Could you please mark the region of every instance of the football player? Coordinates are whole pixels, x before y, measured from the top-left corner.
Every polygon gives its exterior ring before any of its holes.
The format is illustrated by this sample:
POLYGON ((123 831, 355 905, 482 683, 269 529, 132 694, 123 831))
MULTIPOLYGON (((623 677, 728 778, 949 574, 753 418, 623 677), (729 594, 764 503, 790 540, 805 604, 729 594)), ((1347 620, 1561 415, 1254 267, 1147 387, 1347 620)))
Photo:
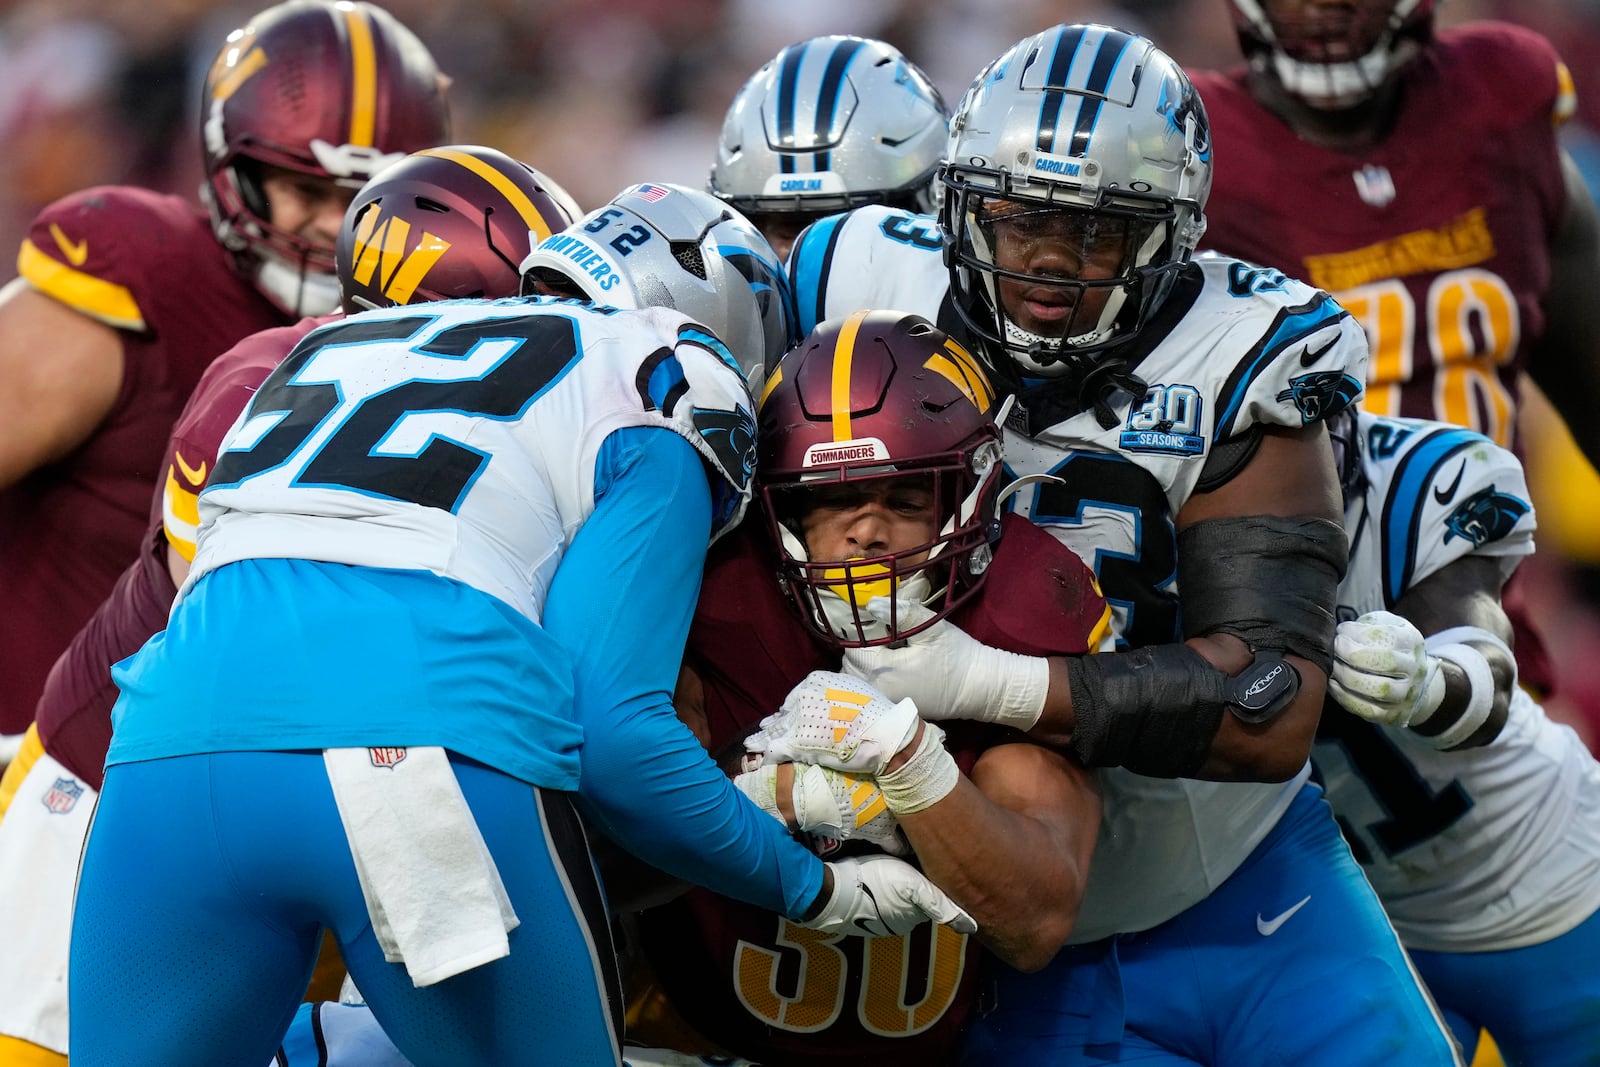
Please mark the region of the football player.
POLYGON ((423 43, 388 13, 369 3, 293 0, 264 10, 226 38, 205 79, 200 132, 206 175, 203 212, 182 199, 131 187, 97 187, 66 197, 40 212, 20 250, 17 278, 0 293, 0 425, 0 611, 13 620, 0 670, 0 735, 25 731, 52 664, 140 550, 149 493, 171 425, 209 362, 246 335, 336 307, 332 246, 349 199, 367 178, 399 156, 449 139, 443 80, 423 43))
MULTIPOLYGON (((1109 610, 1080 559, 1020 516, 997 517, 1004 479, 996 414, 1000 399, 974 357, 920 316, 893 312, 861 312, 821 324, 776 367, 758 413, 757 506, 739 530, 713 548, 690 634, 678 711, 697 724, 706 746, 737 770, 744 740, 769 713, 827 694, 843 709, 882 701, 861 681, 837 675, 841 648, 901 641, 914 627, 865 610, 872 597, 891 587, 1005 648, 1037 654, 1090 652, 1110 636, 1109 610)), ((847 774, 801 763, 773 762, 737 778, 742 789, 830 854, 862 845, 916 854, 925 873, 971 911, 981 930, 975 939, 933 924, 894 938, 820 937, 775 913, 699 889, 638 916, 640 944, 673 1008, 709 1046, 767 1064, 823 1063, 931 1064, 949 1061, 976 999, 979 942, 1019 967, 1036 970, 1058 950, 1072 927, 1100 816, 1092 779, 1069 760, 1001 727, 972 723, 918 727, 914 706, 904 705, 877 767, 857 765, 847 774)))
POLYGON ((885 204, 918 212, 932 210, 936 185, 933 177, 946 143, 948 113, 940 94, 924 73, 890 44, 850 35, 815 37, 784 48, 748 79, 727 112, 707 188, 740 211, 766 235, 780 257, 786 257, 799 230, 818 218, 864 204, 885 204))
MULTIPOLYGON (((74 879, 102 779, 116 691, 109 669, 165 626, 175 595, 193 557, 198 519, 196 497, 218 459, 218 443, 271 371, 313 329, 342 317, 338 311, 249 336, 210 364, 165 445, 165 474, 156 487, 142 552, 51 670, 21 751, 0 782, 0 909, 7 917, 7 951, 0 959, 0 1066, 21 1067, 64 1061, 68 1050, 67 973, 74 879)), ((492 148, 448 145, 407 156, 367 183, 354 199, 340 230, 335 259, 346 311, 450 298, 515 296, 520 288, 520 263, 536 242, 568 226, 578 213, 564 190, 536 171, 492 148)))
POLYGON ((732 787, 673 713, 669 700, 708 542, 743 513, 754 456, 754 418, 741 368, 776 358, 789 336, 782 291, 741 280, 750 256, 781 286, 770 246, 707 193, 641 184, 533 250, 523 273, 603 290, 632 309, 557 296, 378 309, 312 330, 268 378, 225 439, 200 504, 197 551, 166 630, 114 671, 122 693, 74 913, 70 980, 73 1062, 139 1064, 267 1060, 291 1020, 322 928, 334 932, 353 979, 399 1050, 414 1063, 513 1062, 535 1048, 552 1063, 615 1064, 620 1057, 618 982, 604 900, 574 802, 581 788, 585 821, 666 871, 754 901, 817 929, 900 932, 933 918, 972 932, 972 920, 910 866, 888 855, 823 863, 732 787), (665 305, 695 303, 711 292, 722 310, 700 322, 665 305))
POLYGON ((1479 434, 1448 424, 1346 411, 1332 423, 1352 542, 1350 571, 1340 586, 1330 708, 1326 709, 1313 758, 1348 839, 1425 981, 1466 1048, 1487 1027, 1509 1065, 1578 1065, 1591 1060, 1600 999, 1600 766, 1571 728, 1551 722, 1517 680, 1510 624, 1498 601, 1502 583, 1533 550, 1534 515, 1520 465, 1512 454, 1479 434))
POLYGON ((1183 71, 1147 40, 1101 25, 1066 25, 1023 39, 979 74, 954 115, 939 218, 870 207, 812 225, 790 258, 802 323, 862 306, 916 310, 969 340, 1019 399, 1006 425, 1007 467, 1033 479, 1015 509, 1050 530, 1096 569, 1126 651, 1091 657, 1019 657, 974 642, 946 619, 911 637, 903 648, 848 650, 845 664, 893 697, 912 696, 921 712, 1006 722, 1103 770, 1104 822, 1071 943, 1037 975, 996 965, 997 1009, 974 1022, 966 1053, 974 1062, 1032 1062, 1101 1045, 1121 1053, 1230 1064, 1379 1062, 1397 1046, 1416 1064, 1454 1064, 1458 1055, 1313 782, 1308 760, 1332 659, 1334 593, 1347 561, 1336 482, 1323 420, 1359 396, 1367 349, 1358 324, 1326 294, 1275 271, 1224 258, 1190 259, 1202 232, 1213 150, 1205 109, 1183 71))
MULTIPOLYGON (((1591 463, 1600 459, 1600 309, 1590 295, 1600 272, 1600 233, 1593 200, 1556 134, 1576 106, 1571 76, 1549 42, 1526 28, 1486 21, 1435 31, 1435 0, 1367 0, 1342 5, 1285 0, 1229 0, 1246 65, 1232 71, 1195 73, 1218 141, 1226 146, 1209 203, 1205 246, 1300 276, 1333 294, 1365 328, 1371 347, 1364 407, 1378 414, 1437 419, 1468 427, 1520 452, 1515 436, 1521 376, 1525 371, 1553 403, 1591 463)), ((1522 682, 1544 692, 1553 682, 1542 644, 1524 620, 1514 582, 1508 594, 1522 682)))

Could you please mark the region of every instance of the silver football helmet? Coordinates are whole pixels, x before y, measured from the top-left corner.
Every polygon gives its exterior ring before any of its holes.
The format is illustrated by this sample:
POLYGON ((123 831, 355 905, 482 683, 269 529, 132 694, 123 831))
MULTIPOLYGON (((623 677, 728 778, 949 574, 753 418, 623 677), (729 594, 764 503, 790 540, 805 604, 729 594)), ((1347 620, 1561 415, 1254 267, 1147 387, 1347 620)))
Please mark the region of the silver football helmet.
POLYGON ((968 90, 952 121, 947 161, 939 173, 946 189, 940 216, 955 306, 968 327, 1014 361, 1024 376, 1045 378, 1084 374, 1103 358, 1100 354, 1135 337, 1164 298, 1205 230, 1203 207, 1213 177, 1208 122, 1201 100, 1182 68, 1145 38, 1105 25, 1060 25, 1022 40, 989 65, 968 90))
POLYGON ((1342 111, 1370 99, 1432 36, 1435 0, 1366 0, 1338 5, 1302 5, 1292 8, 1265 0, 1230 0, 1230 8, 1242 51, 1254 67, 1275 77, 1287 93, 1313 108, 1342 111))
POLYGON ((664 307, 679 310, 712 330, 733 354, 753 391, 761 389, 767 367, 774 366, 793 341, 794 320, 785 274, 769 243, 747 219, 710 194, 678 185, 644 184, 629 186, 607 204, 538 244, 522 262, 523 293, 550 291, 620 308, 664 307))
POLYGON ((934 173, 946 145, 948 112, 939 93, 927 76, 897 49, 881 41, 838 35, 813 38, 784 48, 745 82, 727 113, 707 189, 758 222, 764 214, 821 216, 872 202, 924 212, 934 209, 934 173))

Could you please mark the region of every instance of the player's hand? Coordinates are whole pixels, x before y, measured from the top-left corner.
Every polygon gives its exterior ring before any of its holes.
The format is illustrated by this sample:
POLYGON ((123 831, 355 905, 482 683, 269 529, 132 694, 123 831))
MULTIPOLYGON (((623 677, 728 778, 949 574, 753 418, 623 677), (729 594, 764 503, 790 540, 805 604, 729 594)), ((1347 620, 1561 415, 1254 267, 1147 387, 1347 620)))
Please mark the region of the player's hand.
POLYGON ((1444 698, 1446 686, 1440 660, 1426 652, 1423 635, 1404 617, 1385 611, 1375 611, 1338 625, 1334 645, 1334 661, 1328 681, 1329 692, 1340 706, 1359 717, 1378 724, 1403 727, 1419 725, 1432 715, 1444 698))
POLYGON ((907 699, 894 704, 861 679, 829 671, 813 671, 788 694, 779 712, 762 720, 759 730, 745 741, 747 751, 762 754, 763 763, 797 762, 818 764, 871 777, 880 774, 892 758, 913 740, 920 721, 915 704, 907 699))
MULTIPOLYGON (((1022 655, 984 645, 945 618, 909 638, 899 647, 876 646, 844 649, 844 669, 867 680, 885 693, 913 700, 923 717, 932 721, 961 718, 1000 723, 1025 731, 1034 727, 1042 713, 1049 686, 1049 666, 1045 658, 1022 655)), ((894 612, 902 629, 918 625, 933 616, 930 610, 914 600, 900 599, 894 612)), ((887 621, 890 605, 887 598, 873 598, 865 609, 876 617, 887 621)))
POLYGON ((802 763, 769 763, 735 777, 735 785, 765 810, 794 829, 839 840, 863 840, 893 855, 910 856, 911 849, 875 781, 829 768, 802 763), (779 803, 780 779, 793 777, 786 789, 793 820, 786 816, 779 803))
POLYGON ((813 929, 869 936, 888 936, 905 933, 928 921, 947 923, 959 932, 973 934, 978 927, 972 917, 911 865, 891 856, 868 856, 830 862, 834 883, 832 894, 820 913, 808 920, 799 920, 800 924, 813 929))

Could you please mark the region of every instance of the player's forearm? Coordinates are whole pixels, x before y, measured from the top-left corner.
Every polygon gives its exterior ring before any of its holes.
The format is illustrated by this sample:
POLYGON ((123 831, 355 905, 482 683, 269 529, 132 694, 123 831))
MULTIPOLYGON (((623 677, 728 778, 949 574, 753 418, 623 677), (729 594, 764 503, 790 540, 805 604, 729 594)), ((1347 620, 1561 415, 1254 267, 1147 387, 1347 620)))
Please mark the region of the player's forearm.
MULTIPOLYGON (((1099 800, 1090 778, 1085 774, 1063 789, 1063 795, 1043 813, 1016 811, 996 803, 966 776, 944 799, 923 811, 899 817, 926 875, 974 916, 986 946, 1012 967, 1029 972, 1044 966, 1066 941, 1076 920, 1099 821, 1099 800)), ((1026 778, 1041 771, 1025 767, 1012 770, 1026 778)), ((1060 758, 1040 752, 1038 758, 1053 760, 1060 758)))
MULTIPOLYGON (((1226 712, 1226 694, 1240 687, 1236 679, 1252 679, 1253 656, 1241 640, 1226 634, 1213 634, 1177 644, 1087 657, 1058 657, 1050 659, 1050 684, 1040 721, 1028 734, 1033 740, 1078 757, 1090 766, 1125 766, 1139 773, 1220 780, 1277 781, 1292 777, 1304 763, 1314 733, 1325 674, 1298 657, 1285 657, 1302 679, 1300 692, 1282 710, 1255 725, 1226 712), (1085 720, 1081 723, 1074 702, 1087 699, 1085 720), (1072 674, 1094 675, 1093 684, 1072 674)), ((1272 669, 1269 663, 1253 668, 1263 676, 1272 669)))

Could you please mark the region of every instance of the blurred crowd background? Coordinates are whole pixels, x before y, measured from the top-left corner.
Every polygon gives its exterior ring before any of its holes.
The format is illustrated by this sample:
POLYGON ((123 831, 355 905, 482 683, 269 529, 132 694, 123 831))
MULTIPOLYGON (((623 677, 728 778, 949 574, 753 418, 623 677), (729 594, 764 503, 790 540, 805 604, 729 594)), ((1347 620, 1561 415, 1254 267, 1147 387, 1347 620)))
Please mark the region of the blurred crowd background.
MULTIPOLYGON (((726 107, 742 81, 784 45, 823 33, 855 33, 891 41, 924 68, 953 106, 979 68, 1018 38, 1058 22, 1103 21, 1148 34, 1186 66, 1224 67, 1240 61, 1225 0, 732 0, 389 0, 383 4, 419 34, 450 76, 455 140, 499 147, 556 177, 588 210, 632 182, 650 180, 703 185, 726 107)), ((197 106, 204 70, 225 35, 268 0, 0 0, 0 258, 0 280, 15 275, 9 259, 38 208, 73 190, 108 182, 144 185, 193 198, 200 182, 197 106)), ((1522 427, 1540 518, 1540 554, 1524 571, 1525 591, 1556 662, 1560 691, 1547 707, 1600 749, 1600 482, 1550 427, 1546 410, 1533 403, 1522 427)), ((1442 0, 1441 26, 1486 17, 1516 22, 1540 31, 1560 49, 1578 84, 1579 113, 1564 129, 1568 147, 1600 196, 1600 0, 1442 0)))

